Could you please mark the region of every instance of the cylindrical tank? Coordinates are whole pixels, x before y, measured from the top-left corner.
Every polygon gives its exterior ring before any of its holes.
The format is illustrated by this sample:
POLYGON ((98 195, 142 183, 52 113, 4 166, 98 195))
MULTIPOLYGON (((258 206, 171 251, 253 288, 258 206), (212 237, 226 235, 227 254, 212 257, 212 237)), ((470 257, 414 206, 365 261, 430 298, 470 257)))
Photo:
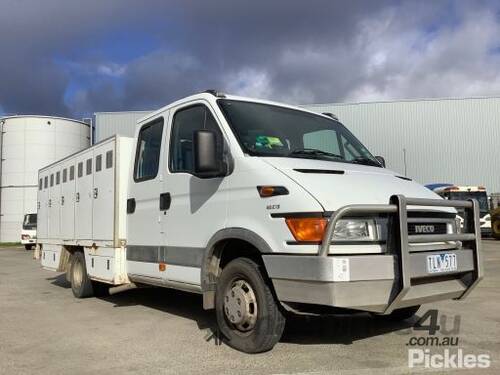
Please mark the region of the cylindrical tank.
POLYGON ((28 213, 37 213, 37 176, 40 168, 82 149, 89 147, 90 143, 90 128, 88 124, 75 120, 56 117, 38 116, 13 116, 0 118, 0 154, 1 158, 0 179, 0 242, 19 242, 21 233, 23 217, 28 213))

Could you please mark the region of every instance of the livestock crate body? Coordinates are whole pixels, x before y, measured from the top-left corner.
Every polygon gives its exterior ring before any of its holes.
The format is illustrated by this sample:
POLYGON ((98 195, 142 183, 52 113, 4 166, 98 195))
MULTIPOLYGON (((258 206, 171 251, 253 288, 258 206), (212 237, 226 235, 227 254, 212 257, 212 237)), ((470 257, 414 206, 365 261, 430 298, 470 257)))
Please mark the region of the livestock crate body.
POLYGON ((133 138, 115 136, 39 170, 38 189, 38 243, 41 249, 42 267, 54 270, 63 269, 67 259, 60 258, 68 253, 61 251, 62 247, 80 246, 84 248, 88 272, 93 277, 106 282, 116 284, 123 283, 127 279, 125 269, 126 221, 126 198, 133 143, 133 138))

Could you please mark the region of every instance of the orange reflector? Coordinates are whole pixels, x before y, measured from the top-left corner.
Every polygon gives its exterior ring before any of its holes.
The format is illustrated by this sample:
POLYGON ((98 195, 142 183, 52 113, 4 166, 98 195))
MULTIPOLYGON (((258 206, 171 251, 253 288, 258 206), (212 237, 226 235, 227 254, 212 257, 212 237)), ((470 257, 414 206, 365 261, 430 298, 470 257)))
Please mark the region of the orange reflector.
POLYGON ((259 189, 259 193, 261 197, 269 197, 274 195, 274 190, 275 190, 273 186, 261 186, 259 189))
POLYGON ((159 271, 160 271, 162 272, 166 270, 166 264, 164 263, 159 263, 159 271))
POLYGON ((298 241, 306 241, 321 242, 327 225, 327 219, 318 217, 319 218, 287 218, 286 222, 290 230, 294 237, 298 241))
POLYGON ((280 195, 288 195, 289 191, 283 186, 257 186, 257 189, 259 193, 260 197, 265 198, 280 195))

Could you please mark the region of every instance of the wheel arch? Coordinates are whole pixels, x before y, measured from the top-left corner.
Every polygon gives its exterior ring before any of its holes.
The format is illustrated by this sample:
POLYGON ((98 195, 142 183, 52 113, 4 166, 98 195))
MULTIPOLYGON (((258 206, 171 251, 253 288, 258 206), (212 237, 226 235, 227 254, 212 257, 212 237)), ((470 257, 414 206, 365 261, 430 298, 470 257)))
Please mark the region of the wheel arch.
POLYGON ((271 248, 264 239, 254 232, 244 228, 226 228, 219 231, 213 235, 208 244, 205 251, 201 267, 201 287, 203 295, 203 309, 213 309, 215 306, 215 296, 216 284, 220 271, 221 260, 231 260, 240 256, 246 256, 255 257, 261 260, 260 255, 264 253, 272 253, 271 248), (235 244, 240 244, 240 250, 236 252, 227 253, 226 249, 235 244))

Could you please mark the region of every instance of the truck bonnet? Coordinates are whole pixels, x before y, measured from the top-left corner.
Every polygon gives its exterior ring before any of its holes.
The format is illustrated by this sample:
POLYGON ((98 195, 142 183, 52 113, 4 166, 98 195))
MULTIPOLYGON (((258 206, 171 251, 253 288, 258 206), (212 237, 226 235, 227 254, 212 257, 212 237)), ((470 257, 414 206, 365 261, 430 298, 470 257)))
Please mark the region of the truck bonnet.
MULTIPOLYGON (((438 195, 421 185, 387 169, 356 164, 294 158, 262 157, 264 161, 279 170, 305 189, 316 198, 326 211, 334 211, 343 206, 351 204, 388 204, 391 196, 399 194, 415 198, 422 198, 441 199, 438 195)), ((450 212, 457 212, 453 209, 432 207, 428 209, 450 212)))

